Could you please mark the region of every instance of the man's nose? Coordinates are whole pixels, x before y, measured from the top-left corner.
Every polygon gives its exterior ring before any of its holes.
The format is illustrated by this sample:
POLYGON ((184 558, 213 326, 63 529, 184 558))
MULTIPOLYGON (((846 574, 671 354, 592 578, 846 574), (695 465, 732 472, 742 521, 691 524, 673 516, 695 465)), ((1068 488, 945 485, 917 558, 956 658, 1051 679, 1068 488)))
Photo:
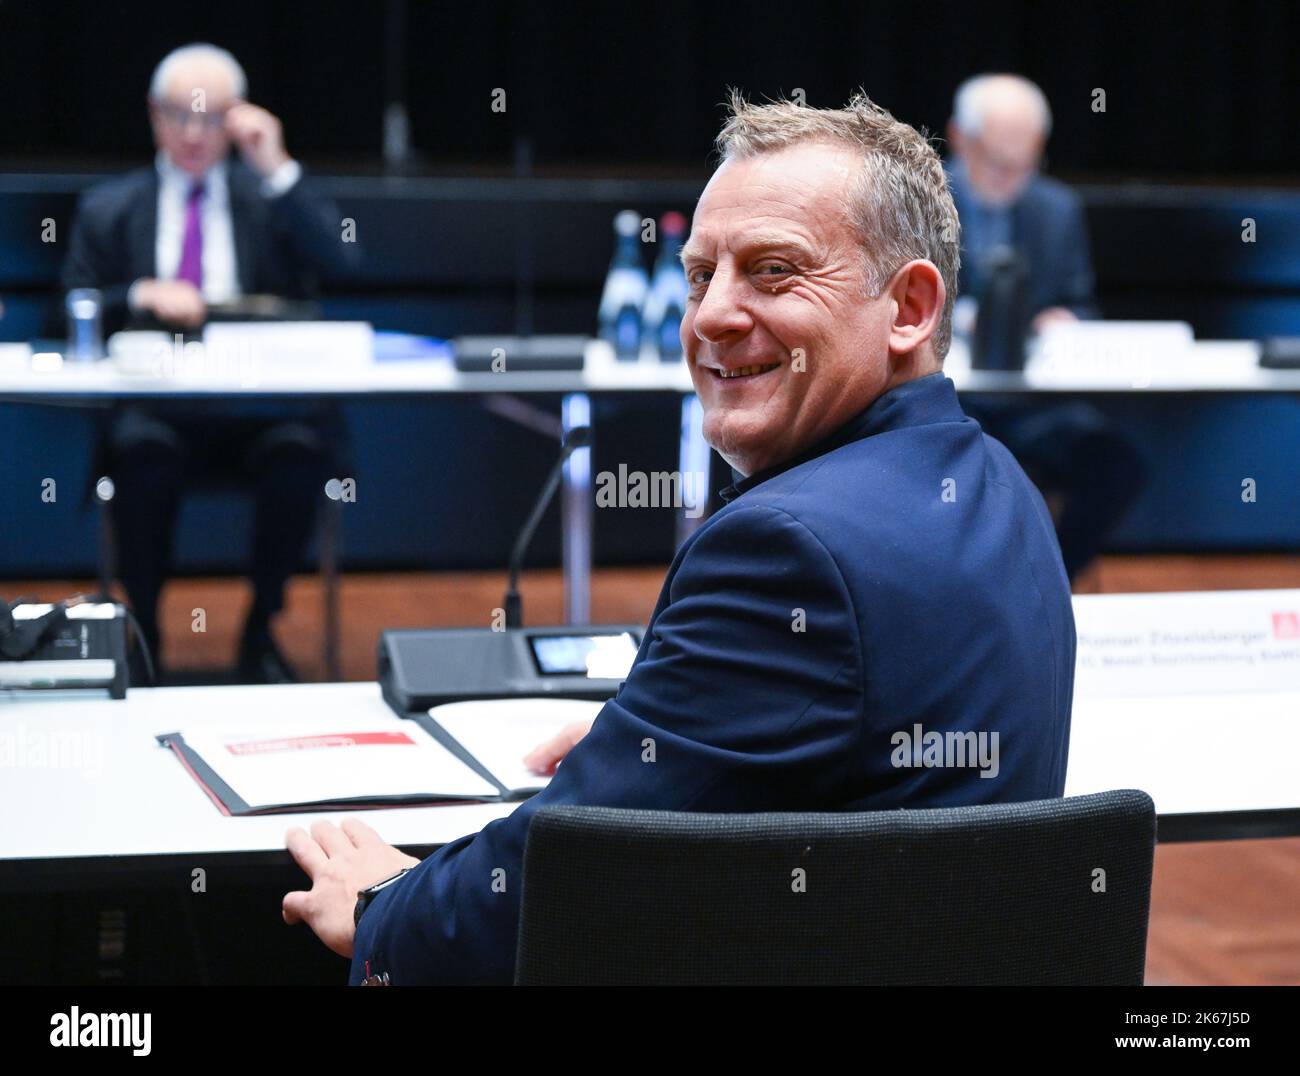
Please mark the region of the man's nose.
POLYGON ((698 338, 710 342, 720 342, 728 336, 747 332, 752 326, 752 319, 744 305, 744 279, 724 267, 717 267, 695 312, 693 328, 698 338))

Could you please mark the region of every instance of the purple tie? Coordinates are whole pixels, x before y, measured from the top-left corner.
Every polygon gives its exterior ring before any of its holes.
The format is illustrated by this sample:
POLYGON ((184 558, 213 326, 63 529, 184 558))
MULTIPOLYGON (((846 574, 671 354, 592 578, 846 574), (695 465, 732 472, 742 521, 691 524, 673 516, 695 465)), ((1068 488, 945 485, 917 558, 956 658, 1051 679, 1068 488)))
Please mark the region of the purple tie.
POLYGON ((183 241, 177 279, 190 281, 196 288, 202 289, 202 253, 203 245, 201 221, 201 200, 204 193, 204 184, 200 181, 193 185, 188 196, 183 241))

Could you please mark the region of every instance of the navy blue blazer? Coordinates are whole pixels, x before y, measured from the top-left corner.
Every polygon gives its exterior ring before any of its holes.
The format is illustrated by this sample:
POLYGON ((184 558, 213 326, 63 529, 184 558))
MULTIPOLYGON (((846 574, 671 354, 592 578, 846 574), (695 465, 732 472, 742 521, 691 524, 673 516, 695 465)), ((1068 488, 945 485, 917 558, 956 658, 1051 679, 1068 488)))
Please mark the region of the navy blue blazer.
POLYGON ((393 983, 509 983, 513 977, 525 837, 534 811, 551 803, 702 812, 842 811, 932 807, 1051 798, 1064 794, 1076 634, 1067 580, 1045 503, 1007 450, 962 413, 952 381, 937 373, 895 387, 805 457, 741 481, 726 493, 728 503, 699 527, 674 557, 634 666, 589 733, 565 758, 548 788, 478 834, 448 844, 371 902, 356 932, 351 981, 386 972, 393 983), (934 732, 968 749, 928 753, 934 732), (997 763, 976 767, 974 744, 982 734, 986 758, 997 763), (496 869, 504 869, 504 890, 493 884, 496 869))
MULTIPOLYGON (((238 281, 244 294, 273 294, 288 298, 308 298, 315 294, 322 273, 344 273, 360 262, 359 246, 341 241, 341 214, 333 203, 319 193, 306 173, 283 195, 267 199, 261 192, 261 179, 240 160, 232 159, 228 174, 230 205, 238 281)), ((105 333, 122 328, 131 320, 125 296, 134 280, 156 276, 157 207, 159 179, 156 167, 151 165, 96 184, 81 197, 62 273, 63 288, 94 287, 103 292, 105 333)))
MULTIPOLYGON (((1084 208, 1078 195, 1067 184, 1037 173, 1011 208, 1011 242, 1027 261, 1033 314, 1052 306, 1068 307, 1079 317, 1097 317, 1094 294, 1095 284, 1084 208)), ((967 221, 973 197, 968 188, 962 167, 948 167, 949 184, 960 221, 967 221)), ((972 255, 962 246, 958 294, 972 294, 972 255)))

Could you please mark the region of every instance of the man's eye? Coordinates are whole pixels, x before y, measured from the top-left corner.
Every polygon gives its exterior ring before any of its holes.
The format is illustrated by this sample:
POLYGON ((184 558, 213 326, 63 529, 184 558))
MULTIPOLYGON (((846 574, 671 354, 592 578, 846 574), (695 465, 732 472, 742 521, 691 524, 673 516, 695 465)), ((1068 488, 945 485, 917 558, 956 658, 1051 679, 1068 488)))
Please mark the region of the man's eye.
POLYGON ((688 273, 688 282, 692 285, 702 285, 707 284, 712 274, 711 270, 703 268, 695 268, 688 273))
POLYGON ((775 277, 784 275, 788 275, 792 271, 789 266, 782 263, 766 263, 758 268, 758 275, 766 277, 775 277))

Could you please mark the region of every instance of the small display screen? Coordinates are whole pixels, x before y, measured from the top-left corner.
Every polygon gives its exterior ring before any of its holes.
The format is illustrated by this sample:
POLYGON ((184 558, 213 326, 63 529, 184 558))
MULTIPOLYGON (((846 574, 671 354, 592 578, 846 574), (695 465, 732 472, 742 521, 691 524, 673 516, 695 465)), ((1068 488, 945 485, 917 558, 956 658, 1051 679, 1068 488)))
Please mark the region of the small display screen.
POLYGON ((601 635, 529 635, 529 641, 537 668, 542 675, 562 675, 604 679, 625 679, 632 665, 638 649, 636 641, 630 632, 601 635))

